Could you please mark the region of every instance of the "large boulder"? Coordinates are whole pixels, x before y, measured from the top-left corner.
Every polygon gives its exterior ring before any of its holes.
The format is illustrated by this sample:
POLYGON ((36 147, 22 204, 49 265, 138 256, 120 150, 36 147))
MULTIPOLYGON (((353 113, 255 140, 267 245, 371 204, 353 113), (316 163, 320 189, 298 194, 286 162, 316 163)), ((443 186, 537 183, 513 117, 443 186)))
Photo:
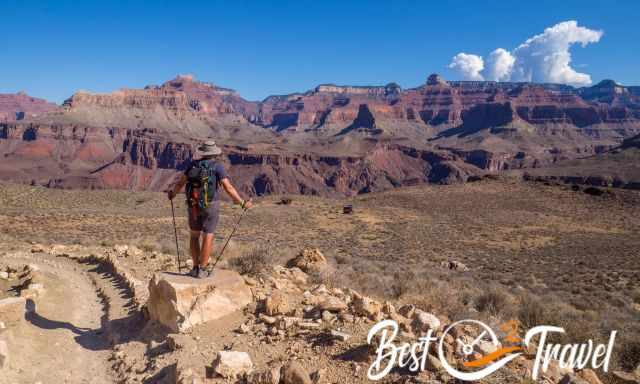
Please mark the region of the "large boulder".
POLYGON ((213 364, 213 370, 219 375, 225 378, 235 378, 244 376, 251 373, 253 370, 253 364, 251 358, 246 352, 232 351, 219 351, 213 364))
POLYGON ((225 316, 241 309, 252 301, 252 293, 242 277, 237 272, 228 270, 216 270, 212 277, 201 279, 170 273, 156 273, 149 283, 149 299, 147 305, 150 318, 166 326, 175 332, 182 332, 197 324, 217 319, 225 316))
POLYGON ((441 326, 440 320, 434 315, 430 313, 417 309, 413 313, 413 325, 416 331, 421 332, 426 332, 430 329, 433 329, 435 331, 439 330, 441 326))
POLYGON ((454 260, 447 260, 449 261, 445 261, 441 262, 441 266, 448 269, 458 271, 465 272, 463 271, 468 271, 469 269, 466 265, 458 261, 454 260))
POLYGON ((348 309, 348 305, 342 300, 336 297, 332 296, 327 296, 319 302, 318 307, 321 311, 340 312, 344 311, 348 309))
POLYGON ((378 320, 381 316, 382 304, 366 296, 357 295, 353 297, 352 305, 354 313, 360 316, 365 316, 374 321, 378 320))
POLYGON ((307 273, 318 272, 324 270, 327 266, 327 261, 324 255, 318 249, 314 248, 313 249, 309 248, 310 249, 303 249, 296 257, 292 259, 287 262, 287 267, 292 268, 296 267, 307 273))

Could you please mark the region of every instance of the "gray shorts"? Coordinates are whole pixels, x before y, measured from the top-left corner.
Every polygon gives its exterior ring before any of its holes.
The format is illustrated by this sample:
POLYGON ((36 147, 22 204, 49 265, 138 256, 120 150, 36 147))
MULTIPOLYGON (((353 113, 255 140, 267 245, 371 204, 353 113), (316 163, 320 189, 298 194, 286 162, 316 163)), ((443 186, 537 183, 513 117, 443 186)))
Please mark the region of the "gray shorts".
POLYGON ((220 208, 219 201, 212 201, 207 209, 198 209, 197 212, 192 208, 188 208, 189 227, 193 231, 200 231, 206 233, 214 233, 217 227, 219 220, 219 212, 220 208))

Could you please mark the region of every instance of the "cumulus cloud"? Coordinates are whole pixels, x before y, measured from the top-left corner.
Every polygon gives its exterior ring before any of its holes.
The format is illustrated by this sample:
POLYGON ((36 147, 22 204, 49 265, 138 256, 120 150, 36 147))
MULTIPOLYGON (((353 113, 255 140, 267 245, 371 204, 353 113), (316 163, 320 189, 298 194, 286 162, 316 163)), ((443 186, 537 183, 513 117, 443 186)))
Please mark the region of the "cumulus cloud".
POLYGON ((484 72, 484 77, 498 81, 507 81, 510 79, 516 59, 510 52, 502 48, 499 48, 491 52, 487 61, 487 66, 484 72))
POLYGON ((573 44, 580 44, 583 48, 588 44, 598 42, 603 35, 602 31, 579 26, 576 21, 565 21, 545 29, 543 33, 531 37, 510 52, 502 48, 497 49, 490 53, 485 65, 483 58, 473 54, 460 53, 453 58, 449 67, 457 71, 464 79, 471 80, 522 81, 562 83, 579 86, 591 84, 591 78, 588 74, 579 72, 571 67, 571 56, 570 49, 573 44))
POLYGON ((477 55, 463 53, 459 53, 453 57, 452 61, 449 67, 461 73, 464 78, 470 80, 483 80, 483 76, 479 73, 484 69, 484 63, 483 58, 477 55))

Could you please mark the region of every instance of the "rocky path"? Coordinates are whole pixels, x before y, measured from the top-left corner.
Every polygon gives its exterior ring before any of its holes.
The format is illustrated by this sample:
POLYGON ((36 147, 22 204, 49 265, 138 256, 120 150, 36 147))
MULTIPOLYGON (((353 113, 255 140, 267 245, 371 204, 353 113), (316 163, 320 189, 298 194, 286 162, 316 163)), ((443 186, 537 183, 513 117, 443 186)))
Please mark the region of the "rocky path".
POLYGON ((39 296, 27 301, 27 311, 26 320, 10 333, 8 345, 11 355, 8 369, 4 373, 3 383, 90 383, 94 384, 113 383, 117 381, 109 364, 113 351, 112 346, 118 342, 118 337, 112 329, 116 319, 125 318, 128 313, 129 300, 127 291, 115 277, 98 265, 86 264, 42 254, 21 253, 3 256, 3 263, 20 267, 26 264, 34 265, 39 271, 44 290, 39 296))

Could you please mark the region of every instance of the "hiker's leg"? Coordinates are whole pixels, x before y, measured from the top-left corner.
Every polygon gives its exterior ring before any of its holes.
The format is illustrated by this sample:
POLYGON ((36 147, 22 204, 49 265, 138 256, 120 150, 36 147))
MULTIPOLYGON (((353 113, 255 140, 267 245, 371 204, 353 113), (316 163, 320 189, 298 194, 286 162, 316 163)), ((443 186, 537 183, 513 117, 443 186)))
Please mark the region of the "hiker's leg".
POLYGON ((203 240, 202 245, 200 262, 200 266, 206 266, 209 261, 210 254, 213 248, 213 237, 214 239, 213 233, 207 233, 203 232, 203 240))
POLYGON ((202 238, 203 236, 201 252, 200 266, 205 266, 208 264, 210 255, 213 249, 213 235, 217 227, 219 219, 219 202, 214 202, 208 209, 202 223, 202 238))
POLYGON ((196 231, 192 230, 190 233, 190 250, 193 263, 194 267, 199 265, 201 252, 200 245, 200 231, 196 231))

